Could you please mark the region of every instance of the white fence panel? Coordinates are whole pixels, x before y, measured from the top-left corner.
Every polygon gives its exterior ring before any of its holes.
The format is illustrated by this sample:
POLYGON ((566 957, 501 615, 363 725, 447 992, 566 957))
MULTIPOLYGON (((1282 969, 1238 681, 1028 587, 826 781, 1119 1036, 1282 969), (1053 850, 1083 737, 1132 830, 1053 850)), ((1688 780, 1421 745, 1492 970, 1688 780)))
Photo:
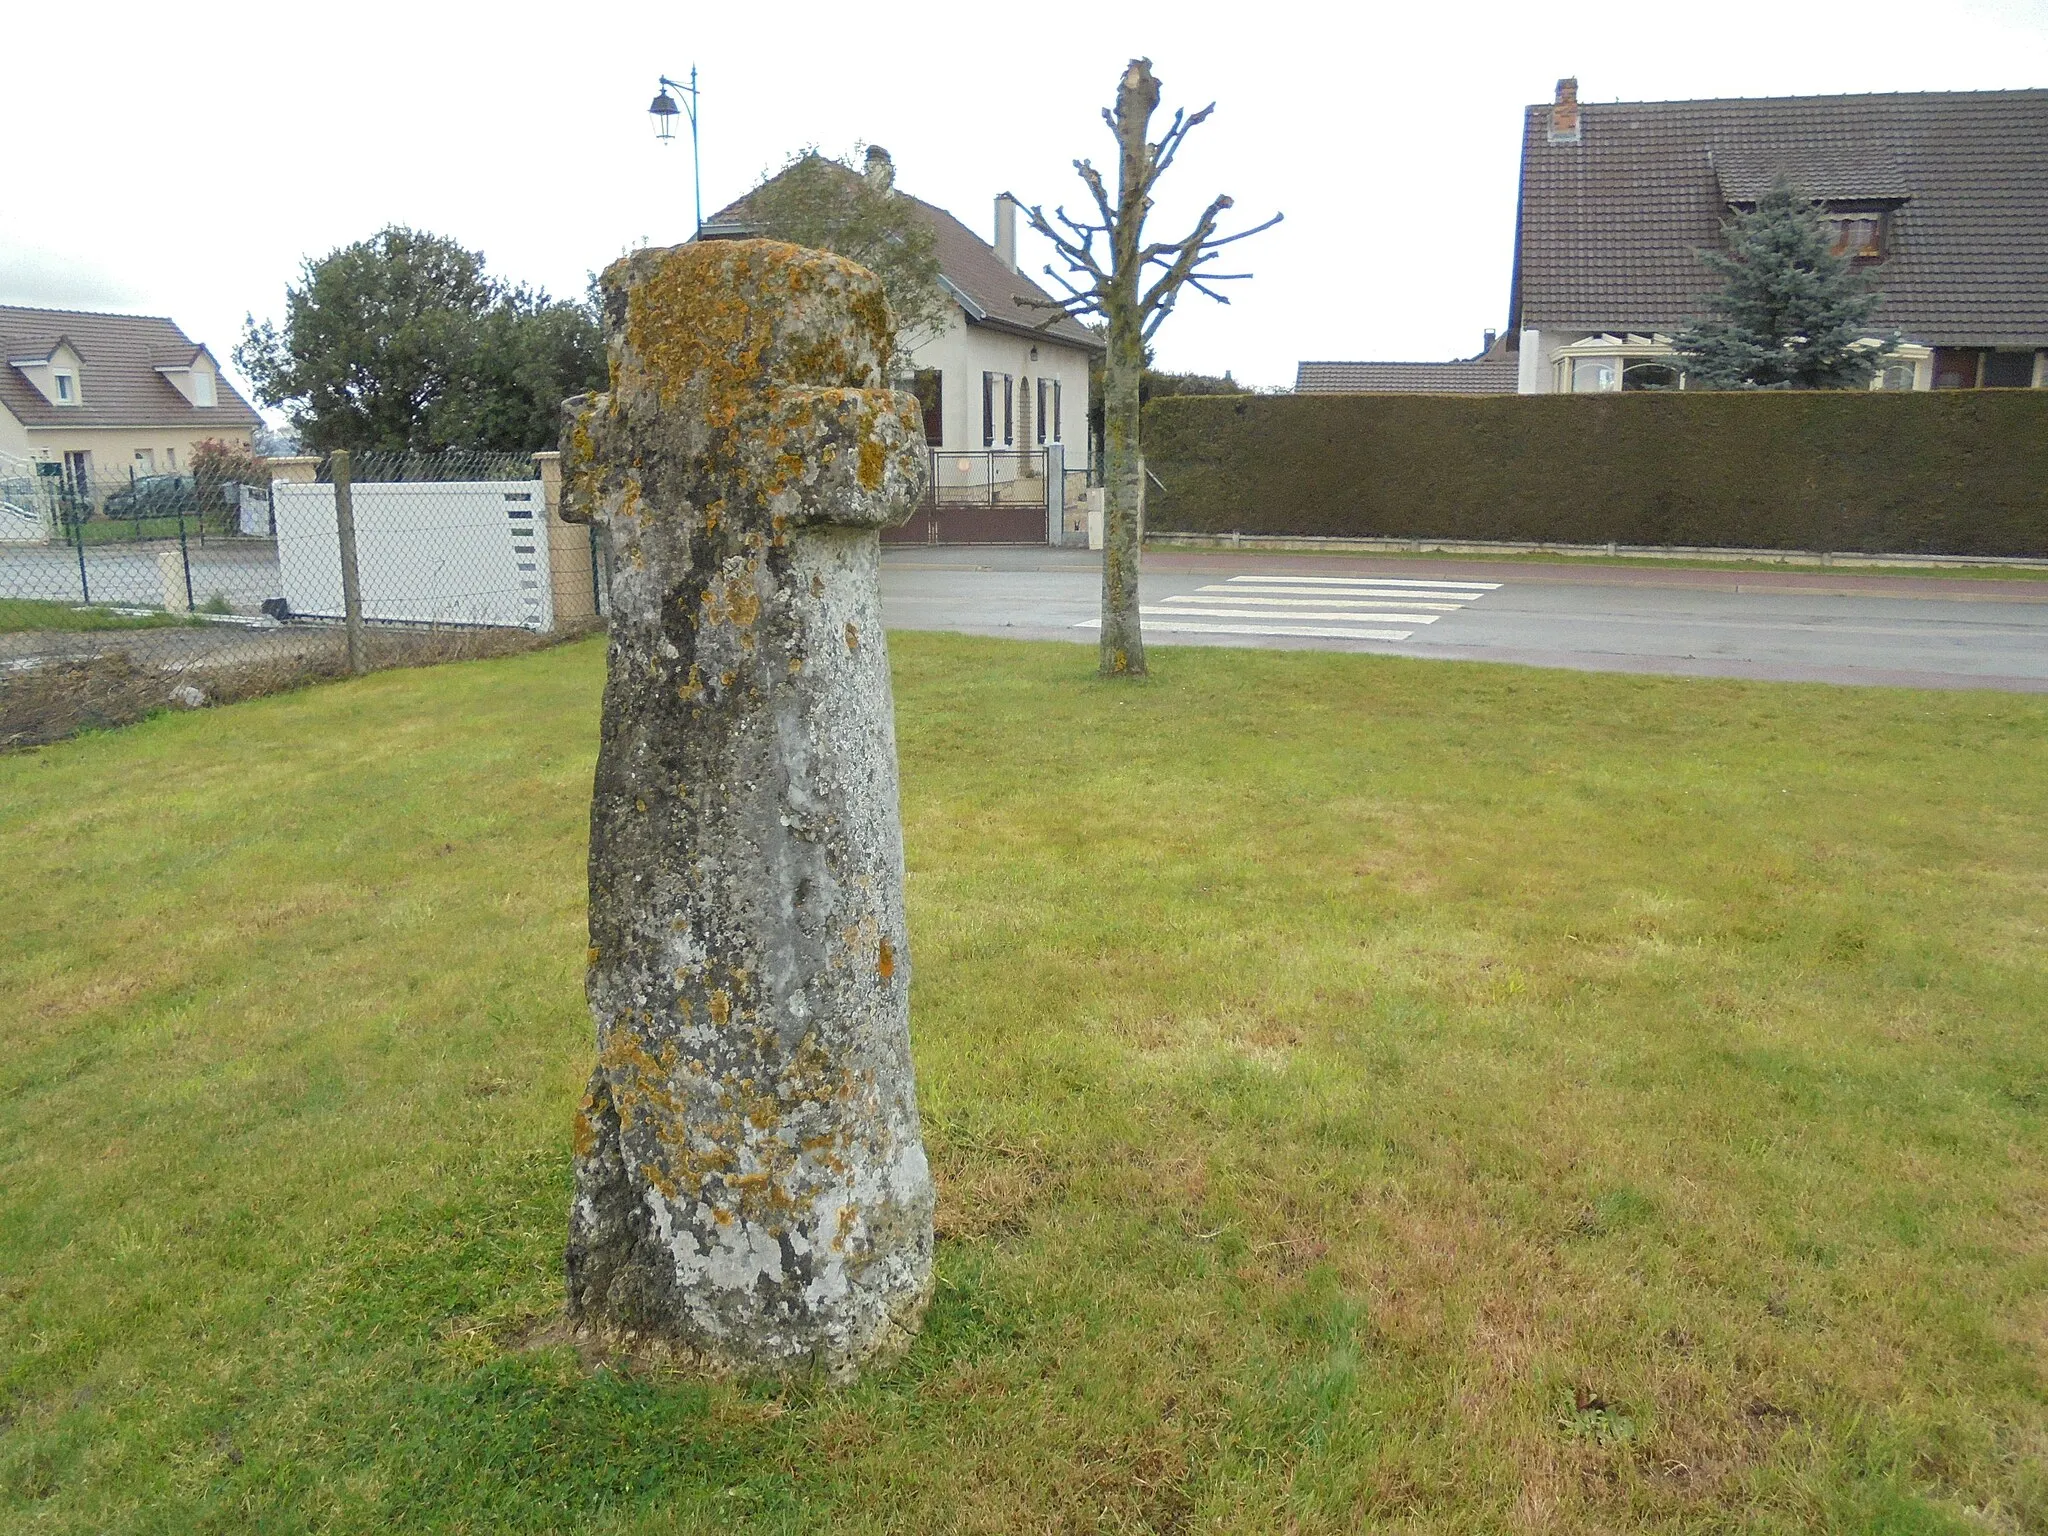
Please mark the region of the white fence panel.
POLYGON ((0 542, 43 542, 53 537, 52 519, 47 504, 28 496, 15 499, 0 490, 0 542))
POLYGON ((266 537, 272 532, 270 524, 270 495, 265 487, 244 484, 234 486, 239 531, 243 536, 266 537))
MULTIPOLYGON (((365 620, 413 624, 514 627, 546 633, 553 625, 545 508, 541 483, 537 481, 361 483, 352 492, 361 598, 365 620)), ((341 570, 333 485, 274 483, 273 504, 283 596, 292 614, 334 618, 342 617, 341 570)))

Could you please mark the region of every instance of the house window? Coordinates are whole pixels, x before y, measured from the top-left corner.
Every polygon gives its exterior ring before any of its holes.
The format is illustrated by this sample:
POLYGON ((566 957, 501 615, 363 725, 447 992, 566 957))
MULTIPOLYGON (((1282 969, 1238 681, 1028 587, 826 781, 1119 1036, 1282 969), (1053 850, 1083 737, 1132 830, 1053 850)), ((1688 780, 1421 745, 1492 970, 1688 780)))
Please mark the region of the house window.
POLYGON ((1050 391, 1050 382, 1042 376, 1037 380, 1036 393, 1036 443, 1042 447, 1048 442, 1050 391))
POLYGON ((1989 388, 2029 388, 2033 386, 2035 369, 2033 352, 2027 351, 1992 351, 1985 356, 1983 368, 1983 386, 1989 388))
POLYGON ((1630 361, 1623 367, 1621 388, 1628 391, 1652 390, 1661 391, 1679 390, 1683 387, 1681 372, 1673 363, 1651 359, 1630 361))
POLYGON ((1619 360, 1611 357, 1583 357, 1572 360, 1571 381, 1571 392, 1580 393, 1615 391, 1621 387, 1621 372, 1619 360))
POLYGON ((1884 255, 1884 216, 1877 212, 1851 212, 1827 216, 1824 220, 1834 254, 1857 260, 1876 260, 1884 255))
POLYGON ((1052 442, 1063 443, 1061 392, 1061 381, 1054 379, 1051 385, 1052 394, 1051 431, 1052 442))
POLYGON ((64 472, 63 477, 68 493, 82 501, 90 498, 91 488, 90 455, 88 451, 66 451, 63 455, 64 472))
POLYGON ((914 373, 913 388, 921 410, 925 437, 929 447, 940 448, 944 439, 943 418, 942 370, 924 369, 914 373))
POLYGON ((215 382, 211 373, 201 372, 194 372, 193 379, 196 406, 202 408, 211 408, 216 405, 215 382))
POLYGON ((1877 387, 1886 391, 1912 391, 1916 386, 1916 365, 1914 361, 1894 359, 1884 364, 1880 372, 1877 387))
POLYGON ((985 372, 983 376, 983 432, 985 448, 994 448, 998 441, 997 432, 1000 427, 1002 445, 1007 446, 1014 444, 1014 378, 1007 373, 985 372))
POLYGON ((1934 356, 1934 387, 1941 390, 1976 388, 1980 381, 1981 353, 1971 349, 1949 348, 1936 348, 1934 356))
POLYGON ((72 374, 64 372, 55 373, 55 382, 57 394, 57 403, 62 404, 73 404, 76 400, 75 378, 72 374))

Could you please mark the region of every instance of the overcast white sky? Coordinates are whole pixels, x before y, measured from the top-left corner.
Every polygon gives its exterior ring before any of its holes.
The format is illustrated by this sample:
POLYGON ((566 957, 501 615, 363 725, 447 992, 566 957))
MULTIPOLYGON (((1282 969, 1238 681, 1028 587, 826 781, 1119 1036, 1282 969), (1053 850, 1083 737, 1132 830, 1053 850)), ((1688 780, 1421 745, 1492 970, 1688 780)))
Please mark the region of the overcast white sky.
POLYGON ((1068 7, 686 4, 452 5, 365 0, 346 6, 23 2, 12 9, 5 99, 16 153, 0 238, 0 301, 169 314, 226 363, 246 312, 275 317, 302 260, 400 221, 482 248, 494 273, 568 294, 627 247, 685 239, 692 227, 688 144, 657 145, 646 112, 658 74, 701 70, 704 203, 710 213, 807 142, 841 151, 861 139, 889 147, 902 185, 988 234, 997 190, 1048 203, 1083 197, 1069 162, 1112 159, 1099 113, 1128 57, 1149 54, 1171 105, 1219 104, 1171 173, 1154 227, 1175 234, 1210 195, 1227 190, 1247 221, 1281 209, 1287 222, 1239 248, 1256 275, 1225 309, 1191 296, 1160 336, 1160 363, 1287 385, 1300 358, 1434 359, 1471 354, 1507 311, 1521 109, 1576 73, 1584 101, 2048 86, 2048 0, 1723 1, 1713 6, 1648 0, 1422 4, 1088 0, 1068 7))

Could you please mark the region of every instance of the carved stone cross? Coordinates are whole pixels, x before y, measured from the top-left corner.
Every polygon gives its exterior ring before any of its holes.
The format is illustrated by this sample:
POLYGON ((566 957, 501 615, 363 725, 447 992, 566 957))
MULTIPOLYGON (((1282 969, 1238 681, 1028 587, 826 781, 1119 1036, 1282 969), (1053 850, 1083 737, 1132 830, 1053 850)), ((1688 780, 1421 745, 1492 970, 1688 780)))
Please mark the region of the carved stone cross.
POLYGON ((902 519, 926 482, 925 450, 916 400, 885 387, 892 326, 878 279, 842 258, 770 241, 731 241, 643 251, 614 264, 602 277, 612 389, 564 407, 564 518, 602 524, 610 584, 610 649, 591 822, 588 988, 599 1054, 575 1128, 575 1191, 567 1256, 570 1318, 602 1334, 668 1340, 716 1370, 848 1373, 907 1344, 930 1290, 934 1198, 916 1106, 908 1029, 909 968, 891 689, 878 601, 878 530, 902 519))

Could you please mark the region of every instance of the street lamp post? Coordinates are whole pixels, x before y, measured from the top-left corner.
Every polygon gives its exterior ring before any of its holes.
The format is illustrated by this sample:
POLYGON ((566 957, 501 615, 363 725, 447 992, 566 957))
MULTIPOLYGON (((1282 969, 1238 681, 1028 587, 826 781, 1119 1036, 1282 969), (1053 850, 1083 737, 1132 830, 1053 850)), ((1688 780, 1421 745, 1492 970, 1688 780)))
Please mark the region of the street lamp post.
POLYGON ((701 177, 698 142, 698 97, 697 70, 693 63, 687 86, 662 75, 658 77, 658 93, 648 108, 658 139, 665 144, 673 140, 675 120, 679 113, 677 99, 669 94, 672 89, 682 100, 681 112, 686 114, 691 131, 693 183, 696 231, 701 232, 702 224, 701 177))

